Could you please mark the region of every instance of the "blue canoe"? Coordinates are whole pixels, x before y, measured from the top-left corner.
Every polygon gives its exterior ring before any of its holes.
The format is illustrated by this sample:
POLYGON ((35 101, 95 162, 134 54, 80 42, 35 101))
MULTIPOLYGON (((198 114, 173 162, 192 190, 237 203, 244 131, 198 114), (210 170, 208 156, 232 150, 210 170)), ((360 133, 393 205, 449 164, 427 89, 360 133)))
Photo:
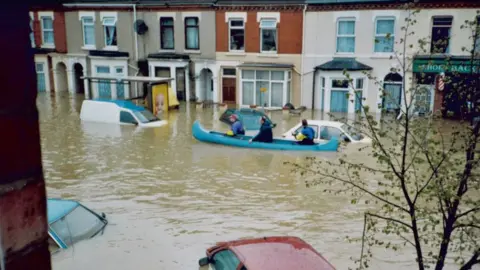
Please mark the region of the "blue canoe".
POLYGON ((289 140, 276 139, 271 143, 256 142, 248 143, 252 136, 239 136, 231 137, 227 136, 223 133, 207 130, 202 127, 198 120, 193 123, 192 132, 194 138, 200 141, 238 147, 262 149, 277 150, 302 151, 337 151, 339 144, 338 140, 334 138, 326 143, 311 145, 299 145, 289 140))

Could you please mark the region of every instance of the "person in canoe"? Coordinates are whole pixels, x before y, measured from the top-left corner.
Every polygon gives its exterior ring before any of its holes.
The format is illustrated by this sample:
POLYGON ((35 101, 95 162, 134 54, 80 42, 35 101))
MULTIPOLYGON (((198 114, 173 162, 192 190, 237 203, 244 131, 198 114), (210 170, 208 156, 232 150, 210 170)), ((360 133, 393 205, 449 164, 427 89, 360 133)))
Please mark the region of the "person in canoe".
POLYGON ((308 123, 306 119, 303 119, 302 122, 302 129, 299 134, 294 134, 297 140, 297 144, 304 145, 313 145, 315 144, 314 140, 315 132, 312 128, 308 126, 308 123))
POLYGON ((268 143, 272 143, 273 141, 273 136, 272 127, 265 117, 263 115, 262 118, 260 120, 261 126, 258 134, 249 141, 251 143, 252 141, 268 143))
POLYGON ((245 131, 241 122, 235 114, 232 114, 230 117, 230 121, 232 122, 231 129, 225 134, 228 136, 245 135, 245 131))

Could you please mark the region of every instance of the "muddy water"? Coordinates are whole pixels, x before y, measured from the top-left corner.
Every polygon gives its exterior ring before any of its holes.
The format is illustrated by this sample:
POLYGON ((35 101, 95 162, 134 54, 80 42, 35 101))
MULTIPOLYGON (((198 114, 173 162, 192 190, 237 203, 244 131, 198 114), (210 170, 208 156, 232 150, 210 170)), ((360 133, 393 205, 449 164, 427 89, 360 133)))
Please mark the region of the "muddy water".
MULTIPOLYGON (((53 269, 198 269, 197 262, 205 253, 205 249, 218 241, 247 237, 278 235, 292 235, 301 237, 311 244, 339 269, 346 269, 352 265, 351 256, 358 257, 360 245, 347 243, 345 237, 361 237, 363 222, 363 211, 357 206, 351 206, 349 196, 328 195, 321 192, 321 188, 306 188, 303 181, 282 163, 286 161, 300 161, 306 154, 258 151, 210 145, 195 141, 191 135, 191 124, 198 118, 207 128, 226 129, 225 125, 218 121, 219 112, 213 109, 197 112, 194 107, 183 107, 168 115, 169 126, 152 129, 140 129, 128 126, 88 124, 79 122, 79 114, 82 97, 39 95, 38 100, 44 168, 49 196, 78 200, 96 211, 106 213, 109 223, 104 235, 83 242, 53 257, 53 269)), ((412 256, 409 252, 394 255, 381 251, 375 257, 372 269, 409 269, 412 256)), ((277 135, 299 122, 298 116, 284 119, 281 112, 272 112, 271 117, 279 126, 274 130, 277 135)), ((360 159, 362 154, 346 148, 360 159)), ((323 158, 336 158, 334 153, 323 158)), ((304 113, 304 117, 313 118, 309 113, 304 113)))

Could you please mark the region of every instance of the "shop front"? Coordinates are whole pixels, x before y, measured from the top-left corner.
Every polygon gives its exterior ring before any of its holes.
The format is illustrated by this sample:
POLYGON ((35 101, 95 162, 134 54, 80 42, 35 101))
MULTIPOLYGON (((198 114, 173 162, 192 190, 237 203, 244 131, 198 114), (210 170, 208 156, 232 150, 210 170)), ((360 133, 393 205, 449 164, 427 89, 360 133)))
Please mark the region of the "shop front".
POLYGON ((417 85, 414 98, 414 110, 419 113, 424 113, 430 111, 436 112, 440 111, 444 117, 450 117, 457 118, 468 115, 471 110, 471 102, 474 97, 478 96, 480 87, 480 59, 474 59, 464 56, 422 56, 414 58, 412 72, 413 70, 416 85, 417 85))

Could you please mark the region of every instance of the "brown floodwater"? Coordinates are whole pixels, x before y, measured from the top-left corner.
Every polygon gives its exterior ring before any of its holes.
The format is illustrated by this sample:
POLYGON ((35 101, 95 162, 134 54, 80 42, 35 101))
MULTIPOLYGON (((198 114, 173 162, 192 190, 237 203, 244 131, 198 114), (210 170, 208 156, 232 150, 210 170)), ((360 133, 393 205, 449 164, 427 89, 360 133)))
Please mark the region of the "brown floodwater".
MULTIPOLYGON (((192 106, 182 105, 178 111, 172 111, 166 117, 169 122, 165 127, 142 129, 129 126, 88 123, 82 123, 79 118, 82 96, 39 94, 37 103, 39 108, 43 164, 48 196, 78 200, 95 211, 106 213, 109 223, 103 235, 79 243, 71 248, 53 256, 53 269, 198 269, 198 259, 204 256, 206 249, 219 241, 248 237, 279 235, 289 235, 301 237, 312 245, 340 270, 353 266, 350 257, 358 258, 361 244, 351 244, 344 240, 346 236, 361 238, 363 226, 363 206, 350 204, 349 195, 335 195, 322 193, 322 187, 306 188, 303 180, 283 162, 302 162, 302 158, 313 154, 241 149, 201 143, 191 136, 191 124, 198 119, 208 128, 226 130, 226 125, 218 121, 221 112, 212 108, 198 111, 192 106)), ((394 254, 381 250, 375 254, 371 269, 414 269, 412 249, 394 254)), ((271 112, 270 116, 278 125, 274 132, 278 136, 299 122, 299 116, 284 118, 281 112, 271 112)), ((365 153, 348 148, 350 158, 364 158, 365 153)), ((322 114, 307 112, 302 115, 306 118, 322 118, 322 114)), ((338 154, 315 154, 331 160, 338 154)))

